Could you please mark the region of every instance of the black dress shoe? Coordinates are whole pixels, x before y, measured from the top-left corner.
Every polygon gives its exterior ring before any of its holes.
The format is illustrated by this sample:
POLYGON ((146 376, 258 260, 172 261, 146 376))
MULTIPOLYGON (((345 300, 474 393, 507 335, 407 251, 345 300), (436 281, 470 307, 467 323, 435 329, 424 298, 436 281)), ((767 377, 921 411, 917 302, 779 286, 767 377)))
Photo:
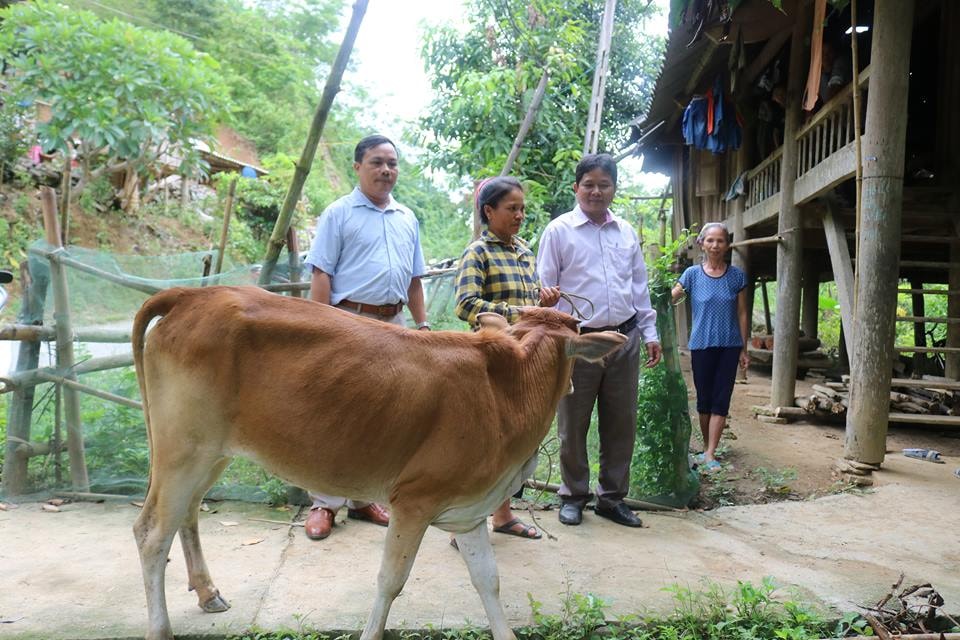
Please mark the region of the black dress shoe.
POLYGON ((570 503, 564 503, 561 507, 559 513, 559 522, 565 525, 579 525, 582 521, 582 508, 576 504, 570 503))
POLYGON ((613 507, 604 508, 597 506, 595 510, 596 515, 609 519, 619 524, 630 527, 642 527, 642 520, 635 515, 624 502, 619 502, 613 507))

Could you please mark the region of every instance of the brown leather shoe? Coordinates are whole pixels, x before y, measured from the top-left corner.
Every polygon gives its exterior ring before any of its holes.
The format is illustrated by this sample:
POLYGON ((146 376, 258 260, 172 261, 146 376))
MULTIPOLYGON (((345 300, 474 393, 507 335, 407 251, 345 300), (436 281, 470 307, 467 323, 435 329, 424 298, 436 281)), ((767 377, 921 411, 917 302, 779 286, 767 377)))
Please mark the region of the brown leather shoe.
POLYGON ((334 525, 334 519, 335 515, 333 511, 326 508, 318 507, 310 510, 308 517, 305 523, 305 533, 308 538, 314 540, 320 540, 329 536, 334 525))
POLYGON ((348 509, 348 518, 368 521, 381 526, 388 526, 389 522, 389 513, 383 506, 373 503, 359 509, 348 509))

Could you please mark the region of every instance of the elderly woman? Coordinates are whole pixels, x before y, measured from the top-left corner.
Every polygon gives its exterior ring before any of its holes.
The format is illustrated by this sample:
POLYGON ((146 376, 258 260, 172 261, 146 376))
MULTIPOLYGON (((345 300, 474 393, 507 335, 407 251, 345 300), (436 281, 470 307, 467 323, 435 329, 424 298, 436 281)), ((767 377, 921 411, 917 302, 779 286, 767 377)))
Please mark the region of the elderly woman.
MULTIPOLYGON (((479 238, 466 248, 461 258, 457 277, 456 310, 457 316, 475 326, 478 313, 490 312, 502 315, 511 323, 519 319, 519 308, 523 306, 554 306, 559 299, 559 288, 541 288, 536 271, 534 254, 517 235, 525 215, 524 191, 520 182, 513 177, 496 177, 479 183, 474 202, 484 228, 479 238)), ((536 527, 526 524, 512 516, 509 498, 492 514, 493 531, 531 539, 539 539, 541 534, 536 527)), ((522 489, 515 497, 521 497, 522 489)))
POLYGON ((685 295, 690 298, 692 309, 692 329, 689 343, 700 425, 704 446, 702 469, 709 473, 721 468, 716 459, 716 452, 729 409, 738 364, 745 369, 749 362, 747 351, 749 325, 746 287, 747 279, 743 271, 727 263, 726 257, 730 247, 730 233, 722 223, 712 222, 703 226, 696 240, 703 252, 703 262, 686 269, 672 290, 672 298, 676 302, 685 295))

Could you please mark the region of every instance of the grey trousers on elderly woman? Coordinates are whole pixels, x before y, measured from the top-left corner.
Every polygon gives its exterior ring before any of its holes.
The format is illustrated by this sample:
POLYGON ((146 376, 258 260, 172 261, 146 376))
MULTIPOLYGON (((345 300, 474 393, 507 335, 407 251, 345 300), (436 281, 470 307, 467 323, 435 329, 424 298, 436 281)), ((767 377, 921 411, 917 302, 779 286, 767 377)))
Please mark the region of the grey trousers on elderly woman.
POLYGON ((590 490, 590 470, 587 453, 587 434, 590 427, 591 416, 595 403, 598 409, 599 461, 600 468, 597 491, 597 506, 610 508, 626 498, 629 487, 630 468, 636 432, 637 400, 640 358, 647 353, 638 327, 628 334, 629 339, 625 346, 606 359, 605 363, 591 363, 581 360, 575 360, 572 377, 573 393, 562 398, 558 408, 558 432, 560 443, 561 484, 558 494, 563 502, 576 504, 583 508, 592 496, 590 490))
MULTIPOLYGON (((362 509, 371 503, 349 500, 344 497, 313 493, 309 493, 312 503, 311 509, 322 508, 326 508, 336 513, 346 504, 349 509, 362 509)), ((395 315, 386 317, 367 313, 359 312, 350 308, 338 307, 344 310, 364 317, 382 321, 401 326, 406 326, 406 322, 402 312, 395 315)))

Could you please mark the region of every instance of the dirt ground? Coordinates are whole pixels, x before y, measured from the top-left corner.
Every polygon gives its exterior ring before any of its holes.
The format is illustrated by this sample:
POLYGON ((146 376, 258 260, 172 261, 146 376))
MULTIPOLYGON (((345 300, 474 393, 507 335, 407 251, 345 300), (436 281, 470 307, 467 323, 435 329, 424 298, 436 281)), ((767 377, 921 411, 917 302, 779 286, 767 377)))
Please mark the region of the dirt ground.
MULTIPOLYGON (((801 500, 839 492, 843 489, 831 476, 831 466, 843 453, 845 426, 842 418, 831 424, 816 420, 794 420, 782 425, 761 422, 755 419, 751 407, 768 404, 770 393, 770 373, 750 367, 746 383, 735 386, 728 426, 721 441, 722 461, 726 464, 725 471, 714 477, 705 479, 697 508, 710 508, 733 504, 750 504, 784 500, 801 500), (785 483, 778 491, 774 490, 781 481, 785 483)), ((951 431, 940 427, 927 427, 920 425, 894 426, 888 430, 887 455, 901 457, 903 448, 930 448, 940 452, 952 470, 960 468, 960 427, 951 431)), ((695 395, 689 368, 689 354, 681 355, 691 403, 695 402, 695 395)), ((810 395, 812 386, 818 380, 798 380, 796 396, 810 395)), ((700 434, 694 433, 691 439, 691 450, 700 451, 700 434)), ((888 473, 874 474, 876 484, 881 485, 888 480, 888 473)), ((929 465, 934 463, 909 460, 918 464, 929 465)), ((960 496, 960 479, 957 479, 957 491, 960 496)))

